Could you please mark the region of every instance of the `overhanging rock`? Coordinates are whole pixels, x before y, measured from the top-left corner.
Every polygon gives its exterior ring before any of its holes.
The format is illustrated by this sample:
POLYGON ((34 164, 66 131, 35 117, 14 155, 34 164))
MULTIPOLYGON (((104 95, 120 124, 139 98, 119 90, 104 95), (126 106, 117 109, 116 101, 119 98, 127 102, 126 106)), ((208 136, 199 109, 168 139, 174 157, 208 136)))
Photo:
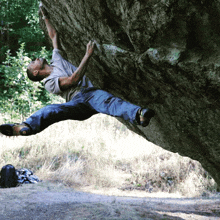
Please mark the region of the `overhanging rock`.
POLYGON ((194 0, 153 0, 149 1, 133 0, 64 0, 60 1, 48 0, 42 0, 52 22, 59 34, 61 47, 65 52, 68 60, 78 66, 84 54, 86 46, 89 40, 94 39, 97 43, 97 48, 89 66, 87 74, 96 86, 124 99, 141 106, 148 106, 156 111, 156 115, 147 128, 125 124, 130 128, 150 141, 170 151, 198 160, 220 186, 220 104, 219 100, 220 94, 220 2, 207 0, 200 1, 194 0))

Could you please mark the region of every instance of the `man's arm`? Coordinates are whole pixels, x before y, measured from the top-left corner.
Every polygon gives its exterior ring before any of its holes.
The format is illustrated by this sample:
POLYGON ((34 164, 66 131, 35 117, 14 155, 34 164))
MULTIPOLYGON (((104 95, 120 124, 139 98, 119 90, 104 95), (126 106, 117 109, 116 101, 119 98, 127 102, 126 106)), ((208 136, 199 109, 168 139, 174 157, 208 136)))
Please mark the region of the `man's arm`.
POLYGON ((60 77, 59 80, 59 85, 61 90, 63 91, 73 86, 76 86, 80 80, 81 80, 85 73, 90 59, 93 53, 94 49, 94 44, 95 43, 90 41, 87 45, 87 48, 86 53, 81 62, 79 66, 75 72, 69 77, 60 77))
POLYGON ((43 16, 43 18, 45 22, 47 28, 48 34, 52 41, 53 47, 54 49, 58 49, 57 33, 55 29, 52 25, 49 20, 44 14, 42 8, 40 7, 41 12, 43 16))

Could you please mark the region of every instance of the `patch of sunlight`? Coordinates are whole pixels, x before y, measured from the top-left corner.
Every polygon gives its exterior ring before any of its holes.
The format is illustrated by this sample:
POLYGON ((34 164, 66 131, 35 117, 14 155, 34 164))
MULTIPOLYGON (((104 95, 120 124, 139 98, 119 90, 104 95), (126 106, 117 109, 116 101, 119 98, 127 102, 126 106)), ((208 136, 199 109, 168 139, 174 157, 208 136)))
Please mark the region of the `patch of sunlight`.
POLYGON ((95 194, 99 194, 111 196, 117 196, 128 197, 151 198, 184 198, 184 196, 177 192, 175 193, 166 193, 164 192, 150 193, 143 191, 134 190, 132 191, 123 191, 119 189, 114 187, 108 188, 102 188, 91 186, 84 186, 86 187, 81 187, 78 189, 84 192, 87 192, 95 194))

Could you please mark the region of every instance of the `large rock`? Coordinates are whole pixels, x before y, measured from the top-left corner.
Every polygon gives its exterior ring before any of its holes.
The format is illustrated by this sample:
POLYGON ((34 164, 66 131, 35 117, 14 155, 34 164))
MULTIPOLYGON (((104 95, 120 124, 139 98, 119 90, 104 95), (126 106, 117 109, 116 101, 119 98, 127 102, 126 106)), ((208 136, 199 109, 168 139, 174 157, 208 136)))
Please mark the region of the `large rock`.
POLYGON ((220 94, 220 55, 219 51, 220 37, 220 2, 207 0, 150 0, 146 1, 136 0, 65 0, 59 1, 43 0, 52 22, 59 34, 61 47, 66 53, 67 57, 73 64, 78 65, 84 55, 87 42, 91 39, 97 40, 97 49, 90 63, 87 74, 95 85, 133 103, 143 106, 148 106, 156 111, 156 115, 147 128, 142 128, 125 123, 128 127, 152 142, 170 151, 198 160, 220 186, 220 104, 219 100, 220 94))

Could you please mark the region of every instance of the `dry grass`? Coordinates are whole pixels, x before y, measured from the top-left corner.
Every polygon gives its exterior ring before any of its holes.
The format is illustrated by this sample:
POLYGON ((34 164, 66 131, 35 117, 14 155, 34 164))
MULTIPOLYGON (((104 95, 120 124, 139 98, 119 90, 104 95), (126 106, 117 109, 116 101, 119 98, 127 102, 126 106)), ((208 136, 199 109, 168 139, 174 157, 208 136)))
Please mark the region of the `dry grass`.
POLYGON ((99 114, 83 122, 71 121, 60 122, 51 126, 41 133, 34 136, 26 137, 15 137, 11 138, 0 136, 0 166, 10 163, 17 168, 25 167, 30 169, 41 179, 62 182, 70 186, 81 188, 104 190, 115 189, 124 195, 130 191, 140 191, 150 195, 155 192, 177 193, 186 196, 198 196, 208 191, 215 191, 216 185, 214 181, 201 166, 198 162, 192 160, 167 151, 146 141, 146 140, 129 130, 115 119, 109 116, 99 114))

